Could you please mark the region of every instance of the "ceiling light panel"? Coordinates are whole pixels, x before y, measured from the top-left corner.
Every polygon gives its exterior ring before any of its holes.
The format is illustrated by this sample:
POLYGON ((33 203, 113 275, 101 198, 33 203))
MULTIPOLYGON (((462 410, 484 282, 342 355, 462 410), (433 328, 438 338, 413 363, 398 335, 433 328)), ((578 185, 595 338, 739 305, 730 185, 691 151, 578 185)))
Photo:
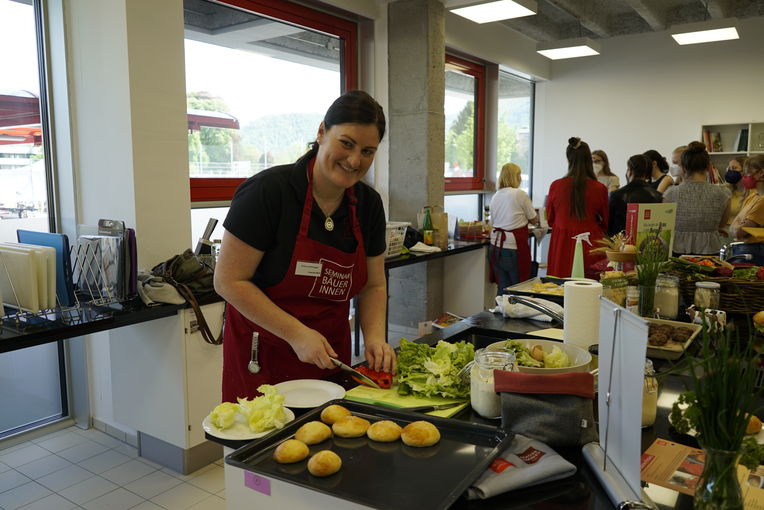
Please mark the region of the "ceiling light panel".
MULTIPOLYGON (((509 19, 533 15, 537 13, 537 3, 533 0, 500 0, 480 3, 459 7, 453 3, 449 3, 448 7, 453 13, 459 15, 477 23, 481 24, 500 20, 509 19)), ((458 4, 461 2, 454 2, 458 4)))
POLYGON ((739 35, 736 28, 737 22, 737 18, 728 18, 720 20, 713 20, 697 23, 678 25, 671 28, 671 34, 678 44, 682 45, 695 44, 728 40, 739 39, 739 35))
POLYGON ((553 60, 583 57, 601 54, 601 48, 599 44, 588 38, 578 38, 538 44, 536 51, 542 55, 553 60))

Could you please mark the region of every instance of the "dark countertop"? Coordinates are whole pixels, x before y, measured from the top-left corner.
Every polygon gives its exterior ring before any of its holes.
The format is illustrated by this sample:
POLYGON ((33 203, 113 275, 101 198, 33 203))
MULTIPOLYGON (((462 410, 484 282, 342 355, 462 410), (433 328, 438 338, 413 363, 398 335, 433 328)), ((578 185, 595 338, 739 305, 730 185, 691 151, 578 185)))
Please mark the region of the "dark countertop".
POLYGON ((430 253, 412 252, 394 257, 389 258, 385 260, 385 269, 387 270, 416 263, 424 262, 436 259, 482 248, 488 244, 487 240, 468 241, 450 240, 448 245, 448 249, 442 251, 430 253))
MULTIPOLYGON (((556 449, 560 454, 579 468, 576 474, 568 478, 499 495, 486 500, 471 501, 461 498, 452 505, 452 509, 494 509, 575 510, 615 508, 594 474, 584 460, 579 448, 556 449)), ((481 312, 458 323, 425 336, 415 341, 432 344, 440 340, 457 341, 466 338, 474 342, 477 349, 500 339, 522 337, 528 332, 557 326, 551 323, 526 320, 508 320, 489 312, 481 312)), ((643 452, 658 437, 693 446, 697 445, 693 437, 677 435, 670 427, 667 418, 670 408, 659 407, 655 426, 642 429, 641 443, 643 452)), ((647 487, 646 492, 657 501, 660 510, 677 509, 692 509, 691 497, 661 488, 656 491, 647 487), (665 501, 667 492, 669 501, 665 501)), ((665 391, 676 395, 684 391, 682 379, 676 376, 660 377, 659 396, 665 391)), ((499 420, 487 420, 477 415, 469 407, 453 417, 457 419, 496 426, 500 425, 499 420)), ((349 388, 356 384, 341 372, 329 379, 349 388)), ((223 441, 208 435, 208 439, 232 448, 242 447, 246 442, 223 441)), ((656 361, 656 370, 668 368, 660 361, 656 361)))
MULTIPOLYGON (((172 316, 180 310, 189 306, 185 303, 180 305, 164 304, 148 307, 137 297, 131 300, 109 305, 98 305, 82 302, 79 307, 38 314, 22 314, 23 319, 18 321, 6 318, 0 319, 0 353, 7 352, 84 335, 172 316)), ((200 306, 220 301, 220 297, 216 295, 199 301, 200 306)))

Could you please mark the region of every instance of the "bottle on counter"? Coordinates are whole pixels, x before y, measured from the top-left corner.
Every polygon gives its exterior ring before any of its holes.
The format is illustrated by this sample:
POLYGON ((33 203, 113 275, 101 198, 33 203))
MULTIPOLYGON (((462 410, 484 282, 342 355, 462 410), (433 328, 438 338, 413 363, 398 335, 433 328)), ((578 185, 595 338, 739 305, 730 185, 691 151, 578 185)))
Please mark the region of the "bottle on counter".
POLYGON ((626 287, 626 293, 625 308, 633 313, 638 314, 639 312, 639 287, 632 285, 626 287))
POLYGON ((425 207, 425 215, 423 223, 422 232, 425 244, 430 246, 434 244, 433 236, 434 230, 432 220, 430 207, 425 207))
POLYGON ((679 301, 680 293, 678 277, 671 275, 658 275, 656 282, 656 288, 654 302, 654 306, 658 313, 660 318, 674 320, 678 317, 679 309, 679 301))
POLYGON ((511 371, 516 371, 516 360, 514 352, 498 351, 486 351, 481 349, 476 352, 470 372, 470 396, 472 409, 484 418, 495 419, 501 417, 501 400, 499 395, 494 389, 494 378, 493 373, 495 369, 511 371))

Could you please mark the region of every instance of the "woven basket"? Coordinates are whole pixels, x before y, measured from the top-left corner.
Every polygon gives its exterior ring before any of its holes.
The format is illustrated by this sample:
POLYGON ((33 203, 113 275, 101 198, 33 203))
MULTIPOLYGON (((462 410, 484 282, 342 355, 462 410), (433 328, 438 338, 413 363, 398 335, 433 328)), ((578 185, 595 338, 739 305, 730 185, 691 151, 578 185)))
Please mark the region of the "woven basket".
MULTIPOLYGON (((764 281, 759 280, 753 281, 736 278, 707 276, 701 281, 715 282, 720 284, 720 303, 719 308, 729 313, 738 313, 749 314, 764 310, 764 281)), ((694 303, 694 297, 696 280, 687 279, 686 274, 680 274, 680 289, 685 303, 694 303)))

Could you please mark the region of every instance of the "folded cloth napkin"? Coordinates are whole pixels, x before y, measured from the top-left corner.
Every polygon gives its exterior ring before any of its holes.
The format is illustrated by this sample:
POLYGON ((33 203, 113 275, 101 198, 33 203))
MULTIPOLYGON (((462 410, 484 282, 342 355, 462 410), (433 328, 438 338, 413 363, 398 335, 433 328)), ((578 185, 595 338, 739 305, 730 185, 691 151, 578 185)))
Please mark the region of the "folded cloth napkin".
POLYGON ((576 466, 567 461, 550 447, 542 442, 520 435, 516 435, 509 447, 496 458, 489 467, 467 490, 467 499, 485 499, 509 491, 552 481, 572 476, 576 471, 576 466))
POLYGON ((429 253, 442 251, 439 247, 435 246, 430 246, 425 244, 421 242, 417 242, 417 243, 408 249, 411 251, 422 252, 429 253))
MULTIPOLYGON (((542 313, 535 309, 520 303, 509 304, 506 294, 497 297, 497 306, 490 310, 494 313, 500 313, 506 318, 529 318, 533 320, 548 322, 552 321, 551 317, 542 313)), ((544 299, 536 298, 529 298, 536 302, 542 304, 563 316, 564 310, 562 306, 556 303, 544 299)))

